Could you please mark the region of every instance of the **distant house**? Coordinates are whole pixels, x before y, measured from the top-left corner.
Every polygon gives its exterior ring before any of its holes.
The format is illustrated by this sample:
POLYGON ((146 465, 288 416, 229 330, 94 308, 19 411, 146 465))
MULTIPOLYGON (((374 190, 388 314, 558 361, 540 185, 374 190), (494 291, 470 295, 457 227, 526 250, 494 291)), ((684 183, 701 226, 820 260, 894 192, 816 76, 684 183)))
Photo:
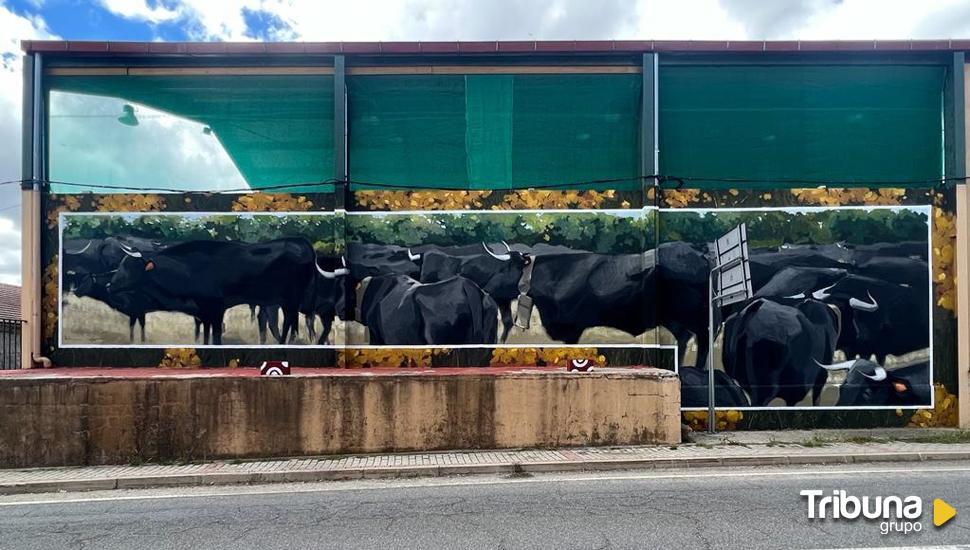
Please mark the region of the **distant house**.
POLYGON ((19 368, 21 344, 20 338, 21 332, 21 307, 20 303, 21 295, 21 286, 0 283, 0 369, 10 369, 19 368))
POLYGON ((21 287, 19 286, 0 283, 0 319, 4 319, 21 320, 21 287))

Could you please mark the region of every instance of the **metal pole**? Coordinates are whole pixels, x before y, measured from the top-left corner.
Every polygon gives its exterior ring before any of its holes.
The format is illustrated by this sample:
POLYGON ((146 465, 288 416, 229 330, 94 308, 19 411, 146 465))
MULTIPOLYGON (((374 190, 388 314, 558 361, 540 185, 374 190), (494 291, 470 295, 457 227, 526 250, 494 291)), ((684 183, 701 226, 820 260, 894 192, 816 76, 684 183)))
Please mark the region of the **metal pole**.
POLYGON ((709 345, 707 362, 708 364, 708 395, 709 399, 708 410, 708 433, 712 434, 716 433, 716 424, 715 395, 714 386, 715 382, 714 371, 714 365, 715 333, 714 325, 715 321, 714 316, 714 289, 713 278, 715 274, 720 268, 716 265, 709 274, 709 302, 708 306, 709 312, 709 345))

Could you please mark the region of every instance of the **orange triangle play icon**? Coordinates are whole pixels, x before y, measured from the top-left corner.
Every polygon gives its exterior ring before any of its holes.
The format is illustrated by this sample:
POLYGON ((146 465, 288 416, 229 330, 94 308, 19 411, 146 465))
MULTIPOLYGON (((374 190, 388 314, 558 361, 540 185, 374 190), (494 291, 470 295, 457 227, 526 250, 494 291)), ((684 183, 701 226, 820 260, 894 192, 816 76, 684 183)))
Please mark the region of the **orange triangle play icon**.
POLYGON ((956 515, 956 510, 942 499, 937 498, 933 502, 933 522, 936 527, 939 527, 946 523, 956 515))

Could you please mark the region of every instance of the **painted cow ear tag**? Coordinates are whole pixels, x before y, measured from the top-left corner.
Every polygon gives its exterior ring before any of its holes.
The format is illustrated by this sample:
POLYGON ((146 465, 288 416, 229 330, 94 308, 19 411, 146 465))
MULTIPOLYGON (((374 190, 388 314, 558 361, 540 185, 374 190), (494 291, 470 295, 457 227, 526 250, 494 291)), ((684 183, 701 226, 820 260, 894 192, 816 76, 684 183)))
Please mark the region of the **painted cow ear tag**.
POLYGON ((145 271, 150 271, 154 269, 155 265, 154 261, 150 260, 145 264, 145 271))

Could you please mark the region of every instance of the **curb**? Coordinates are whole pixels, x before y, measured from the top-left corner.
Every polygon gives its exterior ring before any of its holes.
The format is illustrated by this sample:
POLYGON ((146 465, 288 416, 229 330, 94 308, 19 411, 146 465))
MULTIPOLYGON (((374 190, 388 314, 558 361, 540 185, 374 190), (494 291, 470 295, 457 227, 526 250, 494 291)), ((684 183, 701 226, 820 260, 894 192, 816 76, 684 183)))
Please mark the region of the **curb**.
POLYGON ((704 456, 679 458, 586 460, 582 461, 475 464, 458 464, 454 465, 304 470, 240 473, 235 472, 148 476, 50 481, 0 483, 0 495, 32 493, 88 491, 123 489, 136 489, 271 483, 340 481, 348 480, 435 477, 464 475, 554 473, 683 468, 871 463, 880 462, 915 462, 941 460, 970 460, 970 451, 921 451, 844 454, 774 455, 725 457, 704 456))

